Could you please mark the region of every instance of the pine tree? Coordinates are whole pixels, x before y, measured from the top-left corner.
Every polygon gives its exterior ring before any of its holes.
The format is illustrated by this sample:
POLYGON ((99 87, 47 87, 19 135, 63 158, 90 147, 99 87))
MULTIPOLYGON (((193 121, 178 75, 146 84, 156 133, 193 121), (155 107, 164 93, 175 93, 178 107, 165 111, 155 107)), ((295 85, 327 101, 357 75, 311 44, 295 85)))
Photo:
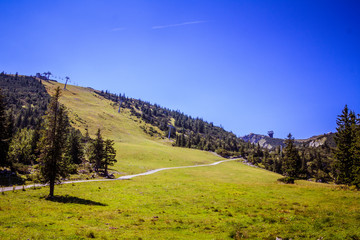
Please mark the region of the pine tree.
POLYGON ((91 147, 90 156, 89 158, 90 162, 94 164, 94 171, 97 172, 101 169, 102 161, 104 157, 104 143, 103 138, 102 138, 100 129, 98 129, 96 136, 96 137, 92 143, 91 147))
POLYGON ((70 132, 67 144, 66 152, 66 156, 69 158, 70 162, 74 164, 78 164, 82 163, 84 155, 83 147, 81 143, 81 134, 79 130, 74 130, 74 129, 70 132))
POLYGON ((299 175, 299 173, 301 166, 301 162, 299 154, 294 144, 294 139, 290 133, 289 133, 288 137, 285 141, 286 146, 285 146, 284 150, 284 154, 283 165, 282 164, 283 171, 287 176, 295 178, 299 175))
POLYGON ((336 182, 342 184, 346 184, 350 185, 353 180, 353 175, 355 158, 356 140, 356 120, 354 112, 350 111, 346 104, 341 114, 337 120, 337 132, 335 136, 335 141, 337 146, 335 150, 335 157, 336 161, 335 166, 336 178, 336 182))
POLYGON ((104 150, 104 155, 102 163, 103 167, 104 165, 104 170, 105 176, 108 176, 108 167, 110 164, 110 166, 114 165, 115 162, 117 162, 116 157, 116 151, 113 146, 115 141, 108 139, 106 141, 105 139, 104 150))
POLYGON ((61 94, 59 86, 55 91, 55 93, 51 100, 45 117, 44 128, 42 135, 40 146, 41 151, 40 158, 40 171, 41 179, 43 183, 49 183, 50 189, 49 198, 53 198, 54 194, 54 186, 56 181, 60 181, 61 177, 64 178, 68 175, 69 172, 67 158, 64 157, 64 152, 66 144, 67 135, 69 124, 67 116, 65 107, 59 103, 59 99, 61 94))

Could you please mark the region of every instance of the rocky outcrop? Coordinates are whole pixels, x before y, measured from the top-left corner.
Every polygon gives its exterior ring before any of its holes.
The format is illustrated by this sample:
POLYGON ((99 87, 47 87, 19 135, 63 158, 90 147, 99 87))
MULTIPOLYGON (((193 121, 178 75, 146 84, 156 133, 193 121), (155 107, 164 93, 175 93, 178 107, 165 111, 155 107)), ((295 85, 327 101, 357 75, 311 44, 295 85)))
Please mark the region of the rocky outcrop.
POLYGON ((259 134, 250 133, 248 135, 241 137, 245 142, 249 142, 253 144, 259 144, 261 148, 266 148, 270 150, 275 149, 276 147, 281 145, 284 146, 284 141, 283 139, 275 138, 271 138, 267 136, 259 134))
MULTIPOLYGON (((267 148, 268 150, 272 150, 276 148, 278 146, 285 146, 284 142, 285 140, 286 139, 275 138, 271 138, 267 136, 259 134, 249 133, 251 134, 249 134, 239 138, 243 139, 245 142, 249 142, 253 144, 258 144, 263 148, 267 148)), ((334 137, 334 133, 331 132, 326 134, 310 137, 312 138, 304 139, 296 139, 295 142, 296 145, 303 145, 307 147, 312 147, 316 148, 326 144, 331 147, 335 147, 334 137)))

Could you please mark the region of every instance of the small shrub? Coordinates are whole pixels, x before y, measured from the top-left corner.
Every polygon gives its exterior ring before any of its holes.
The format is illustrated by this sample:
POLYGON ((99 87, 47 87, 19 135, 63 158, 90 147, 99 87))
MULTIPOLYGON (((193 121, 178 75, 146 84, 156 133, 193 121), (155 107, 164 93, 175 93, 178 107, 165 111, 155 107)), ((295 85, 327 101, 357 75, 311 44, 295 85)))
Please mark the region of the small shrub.
POLYGON ((282 182, 288 184, 294 184, 295 180, 293 177, 282 177, 284 178, 280 178, 276 181, 282 182))
POLYGON ((88 233, 87 236, 89 238, 95 238, 95 235, 93 231, 92 231, 88 233))

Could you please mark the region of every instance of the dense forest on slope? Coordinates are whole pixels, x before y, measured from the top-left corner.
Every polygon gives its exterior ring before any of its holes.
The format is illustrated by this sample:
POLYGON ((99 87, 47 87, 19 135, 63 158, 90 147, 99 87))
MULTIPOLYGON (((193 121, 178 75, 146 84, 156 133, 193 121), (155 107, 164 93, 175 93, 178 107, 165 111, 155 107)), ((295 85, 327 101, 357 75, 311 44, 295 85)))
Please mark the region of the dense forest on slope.
POLYGON ((15 131, 18 129, 29 128, 33 129, 41 123, 42 117, 46 112, 47 106, 50 100, 50 96, 47 92, 44 86, 41 82, 41 80, 28 76, 21 76, 17 74, 11 75, 0 73, 0 88, 5 98, 8 107, 8 111, 13 115, 15 131))

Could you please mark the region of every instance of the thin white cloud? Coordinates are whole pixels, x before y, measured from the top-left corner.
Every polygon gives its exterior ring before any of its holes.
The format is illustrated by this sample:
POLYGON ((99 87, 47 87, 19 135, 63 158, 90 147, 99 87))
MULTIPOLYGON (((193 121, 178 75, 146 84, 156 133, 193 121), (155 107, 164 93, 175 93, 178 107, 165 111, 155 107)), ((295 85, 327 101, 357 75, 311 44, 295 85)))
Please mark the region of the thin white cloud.
POLYGON ((127 28, 117 27, 119 28, 114 28, 110 30, 114 32, 117 31, 122 31, 126 29, 127 28))
POLYGON ((187 25, 198 24, 207 22, 205 21, 192 21, 190 22, 185 22, 177 24, 164 25, 158 26, 153 26, 152 29, 161 29, 175 27, 187 25))

